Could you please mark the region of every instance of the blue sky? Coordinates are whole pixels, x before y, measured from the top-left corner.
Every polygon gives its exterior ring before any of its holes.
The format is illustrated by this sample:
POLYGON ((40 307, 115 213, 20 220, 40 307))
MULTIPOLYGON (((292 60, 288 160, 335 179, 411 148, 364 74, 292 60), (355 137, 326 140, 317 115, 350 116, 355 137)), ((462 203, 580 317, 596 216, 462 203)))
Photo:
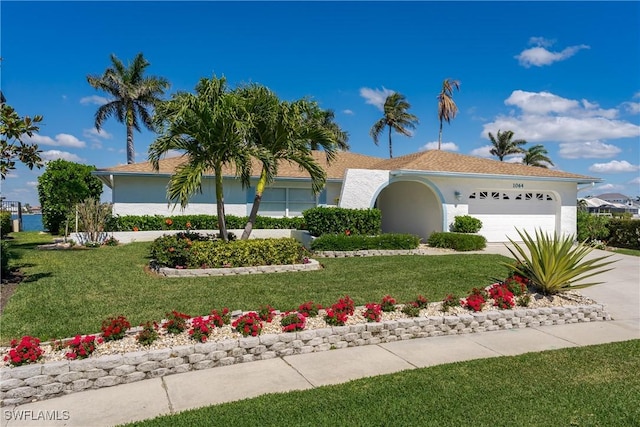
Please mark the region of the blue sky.
MULTIPOLYGON (((94 130, 94 112, 105 96, 88 85, 87 74, 101 74, 110 65, 109 56, 113 53, 126 63, 141 51, 150 62, 147 74, 165 76, 172 84, 168 92, 192 91, 199 78, 224 75, 232 86, 248 82, 263 83, 287 101, 310 96, 324 108, 336 111, 336 120, 350 135, 351 151, 386 158, 389 152, 384 139, 375 147, 368 131, 381 114, 381 105, 388 92, 404 93, 420 123, 412 137, 393 136, 394 157, 438 146, 437 96, 446 77, 460 80, 460 91, 453 94, 460 113, 443 131, 443 149, 490 158, 487 133, 510 129, 531 145, 544 144, 557 169, 601 178, 605 181, 579 195, 619 192, 635 197, 640 191, 640 2, 190 2, 15 2, 3 0, 1 4, 1 89, 11 105, 22 115, 44 115, 37 141, 47 160, 62 158, 103 168, 126 163, 124 125, 109 118, 101 134, 94 130)), ((43 171, 19 167, 2 184, 2 196, 38 206, 37 178, 43 171)), ((136 161, 145 161, 154 133, 135 133, 136 161)))

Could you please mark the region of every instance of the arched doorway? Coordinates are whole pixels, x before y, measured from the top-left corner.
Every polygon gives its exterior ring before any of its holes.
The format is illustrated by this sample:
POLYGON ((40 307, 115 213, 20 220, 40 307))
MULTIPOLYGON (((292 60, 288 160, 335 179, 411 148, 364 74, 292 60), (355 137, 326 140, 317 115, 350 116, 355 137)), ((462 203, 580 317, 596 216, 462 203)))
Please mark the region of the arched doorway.
POLYGON ((417 235, 425 241, 433 231, 442 231, 442 206, 433 190, 423 183, 414 181, 395 181, 386 186, 378 195, 374 206, 381 210, 382 218, 382 231, 386 233, 407 233, 417 235))

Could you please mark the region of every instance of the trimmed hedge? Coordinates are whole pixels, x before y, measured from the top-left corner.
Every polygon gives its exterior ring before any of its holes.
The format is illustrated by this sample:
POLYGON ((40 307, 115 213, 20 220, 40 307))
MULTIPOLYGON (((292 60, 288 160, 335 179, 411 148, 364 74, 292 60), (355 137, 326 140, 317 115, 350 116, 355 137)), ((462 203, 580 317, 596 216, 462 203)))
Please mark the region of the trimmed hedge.
POLYGON ((314 239, 311 245, 311 249, 315 251, 345 251, 368 250, 384 250, 407 249, 414 249, 419 246, 420 240, 418 236, 407 234, 396 234, 391 233, 374 236, 354 235, 349 236, 342 234, 338 235, 326 234, 314 239))
POLYGON ((451 227, 451 232, 464 233, 477 233, 482 227, 482 221, 474 217, 467 215, 461 216, 456 216, 453 223, 451 227))
POLYGON ((0 236, 4 236, 11 232, 12 228, 11 213, 7 211, 1 211, 0 214, 0 236))
POLYGON ((485 248, 487 242, 484 236, 472 234, 447 232, 433 232, 430 236, 427 242, 429 246, 441 248, 449 248, 458 251, 467 251, 480 250, 485 248))
POLYGON ((9 272, 9 261, 11 258, 11 253, 8 242, 3 239, 0 243, 0 275, 5 278, 9 272))
POLYGON ((350 209, 334 207, 316 207, 304 211, 303 215, 306 226, 306 228, 312 236, 320 236, 326 234, 374 235, 381 234, 381 211, 378 209, 350 209))
POLYGON ((205 235, 191 232, 162 236, 153 242, 150 249, 150 255, 159 265, 174 268, 207 268, 238 267, 268 265, 280 265, 302 263, 306 252, 299 242, 292 238, 253 239, 241 241, 236 240, 225 242, 212 235, 205 235))
MULTIPOLYGON (((218 227, 217 216, 211 215, 182 215, 162 216, 158 215, 152 216, 147 215, 143 216, 125 215, 127 216, 114 216, 109 219, 106 226, 106 231, 133 231, 136 227, 138 231, 161 230, 216 230, 218 227), (188 222, 191 227, 186 227, 188 222)), ((300 217, 286 218, 277 218, 258 216, 253 227, 255 229, 304 229, 304 218, 300 217)), ((227 229, 244 229, 249 217, 242 217, 231 215, 226 215, 227 229)))
POLYGON ((636 249, 640 249, 640 220, 620 219, 610 219, 607 225, 609 232, 609 239, 607 243, 609 246, 621 248, 636 249))

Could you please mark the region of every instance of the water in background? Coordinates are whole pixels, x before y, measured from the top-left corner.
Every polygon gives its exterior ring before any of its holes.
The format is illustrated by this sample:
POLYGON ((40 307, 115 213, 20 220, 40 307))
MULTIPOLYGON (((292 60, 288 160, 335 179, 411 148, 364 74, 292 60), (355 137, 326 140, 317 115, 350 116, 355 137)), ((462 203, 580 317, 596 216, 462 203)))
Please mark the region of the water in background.
POLYGON ((43 231, 44 229, 42 221, 42 214, 22 214, 22 227, 23 231, 43 231))

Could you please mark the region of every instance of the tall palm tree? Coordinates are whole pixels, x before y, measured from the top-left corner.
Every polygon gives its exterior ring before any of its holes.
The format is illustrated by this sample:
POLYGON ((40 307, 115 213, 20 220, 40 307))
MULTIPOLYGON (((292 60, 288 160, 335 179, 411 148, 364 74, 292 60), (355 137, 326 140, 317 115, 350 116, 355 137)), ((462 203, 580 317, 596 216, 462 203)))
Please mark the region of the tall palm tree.
POLYGON ((169 81, 162 77, 144 75, 145 69, 151 64, 144 58, 142 53, 138 53, 134 60, 126 67, 115 55, 111 54, 112 66, 106 69, 102 76, 88 75, 87 80, 90 85, 96 89, 104 91, 111 96, 111 100, 98 108, 95 114, 95 126, 97 130, 101 130, 103 124, 107 118, 114 116, 120 122, 125 124, 127 135, 127 164, 135 163, 135 156, 133 130, 140 131, 140 121, 148 130, 154 130, 150 111, 158 102, 166 89, 170 86, 169 81))
MULTIPOLYGON (((343 151, 347 151, 351 148, 348 143, 349 137, 348 132, 344 131, 340 127, 335 121, 335 112, 330 109, 326 110, 316 109, 316 117, 314 118, 320 126, 325 128, 331 132, 335 137, 338 148, 343 151)), ((311 149, 314 150, 321 148, 321 144, 315 141, 311 141, 311 149)))
POLYGON ((456 116, 458 109, 453 99, 453 90, 455 89, 459 91, 460 83, 458 80, 452 80, 447 78, 443 81, 441 93, 438 96, 438 117, 440 122, 438 144, 438 150, 441 150, 442 131, 443 127, 443 120, 450 124, 450 120, 456 116))
POLYGON ((218 226, 223 241, 228 241, 225 217, 222 168, 225 164, 234 167, 243 186, 248 186, 250 182, 252 150, 246 142, 247 128, 247 117, 243 100, 234 93, 227 90, 225 78, 216 79, 215 75, 212 79, 201 79, 195 88, 195 94, 187 93, 179 93, 157 106, 155 122, 160 130, 160 135, 149 147, 149 160, 157 172, 159 168, 159 160, 170 150, 183 151, 188 161, 177 167, 169 182, 167 193, 168 199, 184 208, 188 205, 190 197, 196 192, 201 192, 202 176, 210 171, 214 171, 218 226))
POLYGON ((393 130, 406 136, 412 136, 410 129, 414 129, 419 122, 417 117, 407 111, 411 106, 406 100, 404 95, 397 93, 391 93, 385 100, 383 111, 383 117, 376 121, 370 130, 370 135, 373 139, 374 143, 378 146, 378 139, 385 127, 388 127, 388 137, 390 158, 393 158, 392 149, 391 131, 393 130))
POLYGON ((547 156, 548 152, 542 145, 535 145, 527 150, 523 159, 523 164, 537 167, 548 168, 547 164, 552 166, 554 165, 550 158, 547 156))
POLYGON ((321 191, 326 181, 326 173, 313 157, 311 150, 321 148, 326 152, 327 160, 332 160, 339 147, 340 127, 332 127, 317 118, 325 116, 315 103, 304 99, 293 102, 283 102, 269 89, 259 85, 252 85, 239 89, 238 93, 246 100, 246 107, 250 117, 247 141, 254 146, 254 154, 262 163, 261 173, 256 185, 253 205, 241 239, 248 239, 252 231, 265 189, 273 182, 278 173, 279 162, 286 161, 297 165, 309 174, 314 195, 321 191))
POLYGON ((488 135, 494 147, 490 149, 490 153, 498 157, 500 161, 503 161, 504 157, 510 155, 523 153, 525 151, 519 146, 526 144, 526 140, 520 139, 512 140, 514 132, 509 130, 502 132, 499 129, 495 138, 490 131, 488 135))

